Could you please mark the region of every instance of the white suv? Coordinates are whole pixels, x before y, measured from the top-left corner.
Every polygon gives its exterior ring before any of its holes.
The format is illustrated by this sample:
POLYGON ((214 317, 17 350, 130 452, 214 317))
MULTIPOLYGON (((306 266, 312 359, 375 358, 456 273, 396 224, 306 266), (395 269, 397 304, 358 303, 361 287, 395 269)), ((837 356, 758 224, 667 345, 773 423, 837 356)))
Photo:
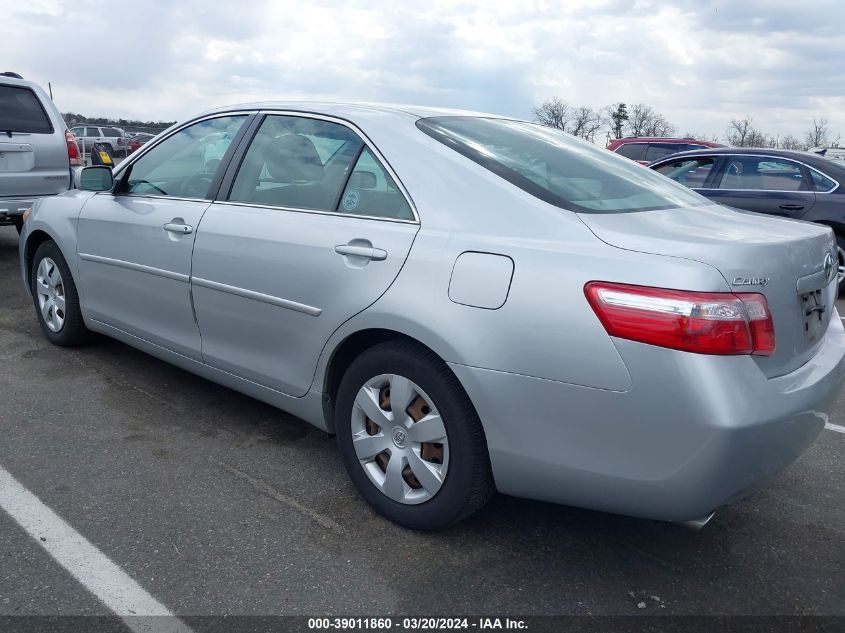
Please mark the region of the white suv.
POLYGON ((32 206, 37 199, 66 191, 72 186, 73 178, 71 168, 81 164, 80 154, 74 138, 51 99, 38 85, 23 79, 16 73, 0 73, 0 225, 14 224, 20 232, 23 212, 32 206))
POLYGON ((123 154, 127 148, 127 140, 123 130, 114 126, 94 125, 86 124, 82 125, 74 126, 71 130, 84 153, 89 153, 92 146, 96 143, 109 145, 112 155, 123 154))

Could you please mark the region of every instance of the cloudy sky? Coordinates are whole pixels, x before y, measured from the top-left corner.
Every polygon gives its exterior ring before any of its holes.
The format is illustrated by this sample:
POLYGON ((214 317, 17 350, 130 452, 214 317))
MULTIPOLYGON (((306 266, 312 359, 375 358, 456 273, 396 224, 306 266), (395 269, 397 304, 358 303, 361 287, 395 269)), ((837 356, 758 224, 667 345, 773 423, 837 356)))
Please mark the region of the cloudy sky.
POLYGON ((0 0, 3 40, 1 64, 45 85, 50 80, 59 109, 96 115, 178 120, 208 107, 251 100, 280 99, 319 99, 414 103, 475 109, 528 118, 534 105, 553 96, 596 107, 617 101, 648 103, 684 131, 724 136, 728 119, 753 114, 756 126, 769 134, 803 134, 812 116, 827 117, 834 132, 845 133, 845 0, 563 0, 556 2, 521 0, 239 0, 111 0, 0 0))

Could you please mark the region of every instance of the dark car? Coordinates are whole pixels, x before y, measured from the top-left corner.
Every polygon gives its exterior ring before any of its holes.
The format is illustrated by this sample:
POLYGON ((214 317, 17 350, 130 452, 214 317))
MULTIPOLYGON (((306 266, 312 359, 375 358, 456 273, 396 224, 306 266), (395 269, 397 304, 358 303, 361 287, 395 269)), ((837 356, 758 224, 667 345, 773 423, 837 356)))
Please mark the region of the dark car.
POLYGON ((686 138, 651 137, 630 137, 609 141, 607 149, 642 164, 648 164, 669 155, 684 151, 701 149, 726 147, 725 145, 711 141, 705 141, 686 138))
POLYGON ((845 185, 845 165, 810 153, 784 150, 735 148, 718 148, 679 153, 650 164, 649 167, 696 191, 715 202, 740 209, 820 223, 831 227, 835 232, 838 246, 840 293, 845 292, 845 185))

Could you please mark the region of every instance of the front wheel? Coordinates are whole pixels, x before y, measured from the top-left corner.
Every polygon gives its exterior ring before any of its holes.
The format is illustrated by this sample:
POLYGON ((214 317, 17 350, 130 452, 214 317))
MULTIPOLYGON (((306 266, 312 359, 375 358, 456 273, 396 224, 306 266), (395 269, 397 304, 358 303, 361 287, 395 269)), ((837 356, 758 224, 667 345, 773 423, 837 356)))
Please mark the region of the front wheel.
POLYGON ((90 334, 83 322, 77 290, 68 266, 58 246, 52 241, 46 241, 39 246, 34 255, 30 276, 31 290, 38 321, 44 334, 50 342, 60 346, 73 346, 83 344, 89 340, 90 334))
POLYGON ((488 501, 494 490, 485 436, 474 407, 455 376, 434 353, 412 342, 394 341, 380 344, 366 351, 353 362, 342 378, 336 402, 335 423, 338 443, 347 469, 358 490, 375 510, 399 525, 417 530, 435 530, 449 526, 472 514, 488 501))

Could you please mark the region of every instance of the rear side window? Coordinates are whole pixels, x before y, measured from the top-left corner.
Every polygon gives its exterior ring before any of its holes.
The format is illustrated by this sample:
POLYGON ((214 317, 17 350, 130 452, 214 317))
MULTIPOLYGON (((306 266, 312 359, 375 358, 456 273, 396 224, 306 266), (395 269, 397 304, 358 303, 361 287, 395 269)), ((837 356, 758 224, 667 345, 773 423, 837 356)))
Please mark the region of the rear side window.
POLYGON ((0 132, 14 132, 36 134, 51 134, 54 130, 46 112, 34 92, 28 88, 5 85, 0 85, 0 132))
POLYGON ((229 197, 229 201, 299 209, 335 211, 344 184, 363 145, 361 139, 346 126, 323 120, 294 116, 272 115, 266 117, 245 155, 236 177, 229 197))
POLYGON ((715 162, 713 158, 686 158, 669 162, 654 170, 689 188, 703 188, 715 162))
POLYGON ((339 212, 370 216, 409 220, 413 220, 414 216, 404 196, 390 176, 369 149, 365 148, 361 153, 349 179, 340 201, 339 212))
POLYGON ((512 120, 472 117, 434 117, 417 121, 417 127, 430 136, 540 200, 567 210, 589 213, 640 211, 709 204, 702 196, 644 167, 561 131, 535 124, 512 120))
POLYGON ((812 169, 810 171, 814 191, 819 192, 827 192, 831 191, 836 187, 836 183, 831 179, 820 173, 812 169))
POLYGON ((804 179, 803 171, 800 164, 788 160, 762 156, 729 156, 727 164, 719 188, 733 190, 784 191, 807 191, 808 187, 804 179))
POLYGON ((121 135, 119 131, 115 129, 111 128, 103 128, 103 135, 106 137, 120 137, 121 135))
POLYGON ((616 153, 632 160, 645 160, 645 156, 648 145, 644 143, 625 143, 617 148, 616 153))
POLYGON ((679 152, 687 151, 689 149, 695 149, 695 147, 687 144, 679 143, 650 143, 646 152, 645 160, 651 162, 679 152))

